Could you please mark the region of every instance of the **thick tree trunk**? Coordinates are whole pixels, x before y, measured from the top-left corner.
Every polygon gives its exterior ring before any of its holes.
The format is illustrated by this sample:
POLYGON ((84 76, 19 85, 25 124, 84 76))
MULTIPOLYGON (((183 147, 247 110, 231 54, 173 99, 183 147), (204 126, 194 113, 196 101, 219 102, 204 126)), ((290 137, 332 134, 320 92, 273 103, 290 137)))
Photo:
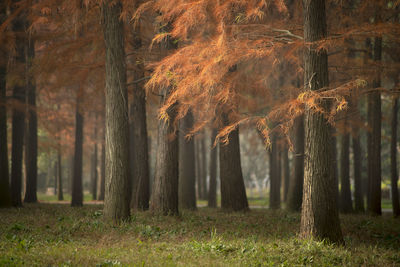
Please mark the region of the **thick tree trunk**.
POLYGON ((294 132, 294 158, 293 160, 294 164, 294 168, 292 180, 290 181, 289 188, 287 204, 287 209, 291 211, 300 211, 302 203, 303 188, 304 166, 304 117, 305 116, 301 115, 294 120, 294 126, 293 124, 294 132))
POLYGON ((104 201, 105 189, 105 142, 104 144, 103 142, 101 151, 100 176, 100 189, 99 196, 98 200, 104 201))
MULTIPOLYGON (((350 137, 349 133, 344 133, 341 138, 341 143, 340 166, 341 166, 340 173, 341 182, 340 199, 340 208, 341 212, 346 213, 354 212, 353 211, 350 184, 350 162, 349 155, 350 141, 350 137)), ((347 120, 345 117, 344 122, 344 129, 347 125, 347 120)))
MULTIPOLYGON (((24 202, 31 203, 37 202, 37 171, 38 137, 37 133, 38 129, 37 125, 36 102, 36 90, 34 82, 32 75, 28 74, 27 87, 27 100, 29 107, 28 115, 27 130, 26 132, 27 136, 27 142, 25 146, 26 180, 26 189, 25 193, 24 202)), ((32 66, 32 62, 35 56, 34 45, 33 41, 29 39, 27 47, 28 57, 27 68, 28 66, 27 72, 30 73, 30 69, 32 66)))
POLYGON ((392 107, 391 130, 391 192, 392 198, 393 216, 396 217, 400 216, 400 207, 398 187, 398 182, 397 159, 397 125, 398 99, 396 96, 392 101, 392 107))
POLYGON ((279 209, 280 207, 281 191, 280 193, 281 181, 281 170, 279 154, 280 155, 279 147, 277 143, 277 138, 273 135, 270 156, 270 194, 269 201, 271 210, 272 209, 279 209))
MULTIPOLYGON (((21 192, 22 182, 23 147, 24 139, 24 135, 25 113, 21 108, 25 103, 26 87, 19 84, 13 85, 13 98, 15 102, 19 107, 14 107, 12 117, 12 139, 11 172, 11 198, 13 206, 22 206, 21 192)), ((15 48, 16 56, 15 63, 15 67, 21 69, 21 76, 18 78, 22 81, 25 81, 25 76, 26 52, 25 48, 26 44, 26 24, 25 14, 21 14, 14 19, 12 26, 13 31, 16 33, 15 48)), ((12 1, 14 5, 18 1, 12 1)))
MULTIPOLYGON (((331 242, 342 243, 343 239, 341 231, 335 191, 335 181, 333 175, 332 161, 331 130, 326 118, 321 114, 307 108, 306 113, 305 134, 306 132, 305 149, 305 159, 304 178, 303 197, 300 232, 301 236, 308 238, 325 239, 331 242)), ((306 90, 316 90, 328 86, 328 60, 326 50, 318 48, 318 44, 313 43, 326 37, 327 25, 326 27, 325 4, 325 0, 303 0, 304 24, 304 41, 308 43, 305 52, 305 83, 310 87, 306 90)), ((320 103, 326 105, 329 103, 320 103)))
MULTIPOLYGON (((0 67, 0 208, 5 207, 11 207, 11 197, 9 179, 8 153, 7 132, 7 121, 6 98, 6 85, 7 61, 8 55, 2 51, 0 53, 1 60, 0 67)), ((0 25, 4 22, 6 18, 6 6, 4 0, 0 5, 0 25)))
MULTIPOLYGON (((158 124, 158 143, 156 160, 155 175, 151 200, 151 208, 152 212, 159 213, 166 215, 178 215, 179 213, 178 205, 179 169, 179 143, 177 135, 174 128, 174 123, 177 113, 177 104, 175 104, 169 108, 168 113, 169 121, 160 120, 158 124)), ((169 95, 169 91, 168 89, 163 92, 163 96, 161 99, 161 106, 164 104, 169 95)))
POLYGON ((287 148, 286 144, 282 152, 282 160, 281 158, 282 165, 282 169, 283 189, 283 200, 286 204, 288 198, 288 194, 290 177, 289 157, 288 150, 288 146, 287 148))
POLYGON ((217 154, 217 150, 218 146, 213 146, 217 133, 217 129, 213 127, 211 135, 211 140, 210 145, 211 143, 210 156, 209 166, 210 178, 209 186, 208 199, 208 207, 212 208, 216 208, 217 206, 217 154))
POLYGON ((179 207, 183 209, 187 209, 196 210, 196 200, 195 179, 196 175, 195 170, 195 163, 194 138, 186 139, 185 137, 193 127, 194 121, 193 115, 190 109, 185 117, 181 120, 179 142, 179 150, 180 148, 179 157, 179 207))
MULTIPOLYGON (((381 206, 381 131, 381 99, 379 91, 374 91, 368 95, 368 125, 371 130, 368 134, 368 196, 369 194, 367 209, 370 214, 375 215, 382 215, 381 206)), ((376 37, 374 47, 374 61, 378 63, 381 59, 382 47, 382 37, 376 37)), ((373 82, 373 88, 380 88, 380 76, 378 73, 373 82)))
POLYGON ((83 198, 82 175, 83 151, 83 116, 80 110, 80 103, 79 94, 77 91, 77 98, 75 124, 75 144, 73 166, 72 188, 72 192, 71 207, 79 207, 83 205, 83 198))
MULTIPOLYGON (((239 140, 239 129, 236 129, 229 134, 229 144, 220 144, 219 149, 220 170, 221 192, 221 208, 230 211, 246 211, 249 209, 241 167, 240 151, 239 140)), ((223 126, 228 126, 229 122, 226 114, 223 114, 222 123, 223 121, 223 126)))
POLYGON ((64 200, 63 193, 62 173, 62 160, 61 149, 59 146, 57 153, 57 190, 58 201, 64 200))
POLYGON ((115 222, 128 219, 130 215, 131 184, 129 177, 129 135, 128 98, 126 84, 126 70, 124 44, 124 40, 123 23, 120 19, 122 8, 121 2, 108 0, 102 3, 102 23, 106 52, 106 142, 105 146, 106 150, 106 175, 105 188, 104 211, 104 218, 115 222))

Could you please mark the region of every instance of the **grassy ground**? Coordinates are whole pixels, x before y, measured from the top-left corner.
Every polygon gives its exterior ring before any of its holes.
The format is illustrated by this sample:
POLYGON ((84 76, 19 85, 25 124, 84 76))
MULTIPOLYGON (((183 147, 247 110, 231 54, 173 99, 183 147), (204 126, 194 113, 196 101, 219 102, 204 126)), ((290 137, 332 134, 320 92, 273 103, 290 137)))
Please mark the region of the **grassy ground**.
POLYGON ((25 208, 0 210, 0 266, 152 266, 322 266, 400 266, 400 221, 387 216, 372 218, 362 215, 351 215, 341 216, 342 226, 347 246, 337 247, 320 242, 300 240, 297 236, 299 225, 299 215, 281 211, 255 210, 248 213, 229 214, 216 210, 201 208, 195 212, 183 212, 179 218, 154 216, 148 212, 136 213, 132 216, 130 222, 117 226, 102 221, 101 205, 88 205, 82 208, 72 208, 68 205, 46 204, 25 204, 25 208))

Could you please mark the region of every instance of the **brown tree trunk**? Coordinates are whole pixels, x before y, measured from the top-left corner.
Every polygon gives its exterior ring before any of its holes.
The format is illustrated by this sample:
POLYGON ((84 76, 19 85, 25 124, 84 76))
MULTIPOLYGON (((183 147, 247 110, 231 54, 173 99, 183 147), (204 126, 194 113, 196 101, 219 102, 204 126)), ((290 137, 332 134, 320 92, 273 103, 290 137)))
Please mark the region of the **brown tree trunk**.
MULTIPOLYGON (((341 143, 340 166, 341 166, 340 173, 341 182, 340 199, 340 210, 344 213, 348 213, 353 212, 350 184, 350 162, 349 155, 350 141, 350 137, 349 133, 344 133, 341 138, 341 143)), ((347 122, 347 117, 344 120, 344 129, 346 132, 347 122)))
POLYGON ((128 98, 126 84, 126 67, 125 60, 123 23, 120 19, 122 8, 122 2, 108 0, 103 3, 101 8, 102 12, 102 23, 106 52, 106 142, 105 146, 106 150, 106 175, 105 188, 104 211, 104 218, 116 222, 128 219, 130 215, 131 186, 129 176, 129 135, 128 98))
MULTIPOLYGON (((11 207, 11 197, 9 179, 8 153, 7 132, 7 121, 6 98, 6 83, 7 63, 8 54, 2 51, 0 53, 0 93, 0 208, 5 207, 11 207)), ((6 6, 4 1, 0 3, 0 25, 4 22, 6 18, 6 6)))
POLYGON ((101 154, 100 179, 100 189, 99 196, 98 200, 104 200, 105 190, 105 143, 103 142, 101 150, 101 154))
MULTIPOLYGON (((303 197, 300 232, 301 236, 308 238, 325 239, 330 242, 341 243, 343 242, 335 193, 335 181, 333 176, 331 136, 331 130, 326 118, 321 114, 307 107, 306 111, 305 136, 305 161, 304 176, 303 197)), ((326 37, 327 31, 325 9, 325 0, 303 0, 304 24, 304 40, 307 44, 304 60, 305 62, 305 84, 310 87, 305 90, 316 90, 328 86, 328 60, 326 50, 318 48, 318 44, 314 43, 326 37)), ((329 103, 320 103, 326 106, 329 103)))
MULTIPOLYGON (((24 202, 31 203, 37 202, 37 161, 38 139, 37 131, 38 131, 37 125, 36 102, 36 90, 34 82, 32 75, 27 74, 27 91, 28 113, 28 119, 26 133, 25 155, 26 175, 26 187, 25 193, 24 202)), ((32 40, 28 40, 27 49, 28 57, 27 68, 27 72, 31 73, 32 62, 34 58, 35 54, 34 47, 34 43, 32 40)))
POLYGON ((288 148, 286 144, 282 152, 282 160, 281 158, 282 165, 282 169, 283 189, 283 200, 285 203, 287 202, 289 186, 290 176, 289 157, 288 152, 288 148))
POLYGON ((212 208, 216 208, 217 206, 217 175, 217 150, 218 146, 213 146, 217 133, 217 129, 213 127, 211 135, 211 140, 210 145, 211 143, 210 156, 209 166, 210 176, 209 188, 208 197, 208 207, 212 208))
POLYGON ((193 127, 194 121, 193 115, 190 109, 185 117, 181 120, 179 142, 179 150, 180 148, 179 157, 179 208, 185 209, 196 210, 196 200, 195 179, 196 175, 195 170, 195 159, 194 142, 194 138, 186 139, 185 137, 193 127))
POLYGON ((392 198, 393 216, 396 217, 400 216, 400 207, 398 187, 398 182, 397 159, 397 121, 398 103, 398 99, 396 96, 392 101, 392 108, 391 131, 391 192, 392 198))
MULTIPOLYGON (((381 131, 381 99, 379 91, 374 91, 368 95, 368 125, 372 132, 368 132, 368 196, 369 194, 367 209, 370 214, 375 215, 382 215, 381 206, 381 131)), ((374 47, 374 56, 373 58, 375 62, 380 62, 381 58, 382 44, 382 37, 376 37, 374 47)), ((378 73, 373 82, 373 88, 380 88, 380 76, 378 73)))
MULTIPOLYGON (((177 113, 177 104, 175 104, 169 108, 168 113, 169 121, 160 120, 158 124, 158 141, 155 172, 155 176, 153 186, 153 192, 151 198, 151 210, 156 213, 160 213, 164 215, 179 215, 178 202, 178 193, 179 181, 178 177, 179 173, 179 143, 177 135, 174 128, 174 123, 177 113)), ((165 103, 170 93, 168 89, 163 92, 161 100, 161 107, 165 103)))
POLYGON ((280 207, 280 202, 281 194, 280 196, 281 178, 281 170, 279 154, 280 155, 279 147, 277 143, 278 139, 277 141, 276 135, 272 137, 272 142, 270 154, 270 194, 269 201, 271 210, 272 209, 279 209, 280 207))
POLYGON ((202 189, 202 194, 203 192, 202 199, 207 201, 208 197, 207 178, 207 165, 206 148, 205 141, 206 133, 203 129, 203 136, 200 141, 201 163, 201 170, 202 176, 201 174, 202 183, 201 183, 203 188, 202 189))
POLYGON ((301 115, 294 120, 293 130, 294 136, 294 158, 293 160, 294 164, 294 168, 292 180, 290 181, 288 195, 287 205, 287 209, 291 211, 300 211, 302 203, 303 188, 304 166, 304 121, 304 117, 305 116, 301 115))
POLYGON ((203 191, 204 187, 203 186, 202 171, 201 152, 201 143, 199 138, 198 135, 195 139, 195 161, 196 177, 197 189, 197 193, 198 199, 203 199, 203 195, 204 195, 203 191))
POLYGON ((62 173, 62 160, 61 149, 59 146, 57 153, 57 190, 58 201, 64 200, 63 193, 62 173))
MULTIPOLYGON (((239 140, 239 129, 236 129, 229 134, 229 144, 220 144, 219 149, 220 172, 221 190, 221 208, 230 211, 246 211, 249 209, 241 167, 240 151, 239 140)), ((222 123, 223 121, 223 126, 228 126, 229 122, 226 114, 223 114, 222 123)))
MULTIPOLYGON (((22 182, 23 147, 24 142, 25 114, 21 107, 25 104, 26 90, 25 86, 17 84, 13 86, 13 98, 15 102, 19 107, 14 107, 12 117, 12 135, 11 170, 11 198, 13 206, 22 206, 21 192, 22 182)), ((16 55, 15 62, 15 67, 21 70, 22 75, 18 78, 22 81, 25 81, 26 52, 25 48, 26 44, 26 25, 27 23, 25 18, 26 14, 19 14, 14 20, 12 24, 12 30, 16 33, 15 48, 16 55)), ((19 1, 12 1, 12 4, 15 4, 19 1)))
POLYGON ((79 207, 83 205, 83 198, 82 175, 83 151, 83 116, 80 110, 80 105, 79 92, 77 92, 77 100, 75 118, 75 143, 74 154, 73 167, 72 188, 72 192, 71 207, 79 207))
MULTIPOLYGON (((94 148, 92 158, 92 166, 91 164, 92 170, 91 169, 92 178, 92 199, 95 200, 97 199, 97 189, 98 179, 97 162, 98 154, 97 141, 95 141, 94 146, 94 148)), ((95 137, 96 139, 97 131, 95 127, 95 137)))

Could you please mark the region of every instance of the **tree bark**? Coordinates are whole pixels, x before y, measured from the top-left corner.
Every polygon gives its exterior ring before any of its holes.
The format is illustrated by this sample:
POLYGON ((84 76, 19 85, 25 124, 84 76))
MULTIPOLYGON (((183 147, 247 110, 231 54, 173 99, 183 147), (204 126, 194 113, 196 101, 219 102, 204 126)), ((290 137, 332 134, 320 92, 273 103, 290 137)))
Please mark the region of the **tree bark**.
POLYGON ((289 186, 287 206, 288 210, 293 211, 300 211, 302 203, 303 190, 304 164, 304 139, 305 141, 304 132, 304 117, 305 116, 301 115, 294 120, 294 126, 293 124, 294 132, 294 167, 293 176, 289 186))
POLYGON ((58 200, 60 201, 64 200, 63 194, 63 190, 62 173, 62 158, 61 149, 59 146, 57 153, 57 191, 58 200))
POLYGON ((393 216, 396 217, 400 216, 400 207, 398 187, 398 182, 397 159, 397 125, 398 99, 396 96, 392 101, 392 107, 391 130, 391 192, 392 198, 393 216))
POLYGON ((282 169, 283 189, 283 200, 286 204, 288 198, 288 194, 290 177, 289 157, 288 152, 288 148, 286 144, 282 152, 282 160, 281 158, 282 165, 282 169))
MULTIPOLYGON (((246 211, 249 209, 241 167, 239 139, 239 129, 237 128, 229 134, 229 143, 225 144, 220 144, 219 149, 220 170, 221 192, 221 208, 228 211, 246 211)), ((222 114, 222 118, 223 126, 228 126, 229 124, 228 118, 226 114, 222 114)))
POLYGON ((200 140, 198 136, 196 136, 195 141, 195 161, 196 177, 197 189, 197 193, 198 199, 203 199, 203 194, 204 196, 203 190, 204 188, 202 184, 203 181, 202 176, 202 171, 201 154, 201 150, 200 146, 201 146, 200 140))
POLYGON ((194 142, 194 138, 186 139, 185 137, 193 127, 194 121, 193 115, 191 110, 189 110, 185 117, 181 120, 179 142, 179 150, 180 148, 179 157, 179 208, 185 209, 196 210, 196 188, 195 179, 196 175, 195 170, 195 159, 194 142))
POLYGON ((208 197, 208 207, 212 208, 216 208, 217 206, 217 154, 217 150, 218 146, 213 146, 217 133, 217 129, 213 127, 211 135, 211 140, 210 145, 211 143, 210 156, 209 166, 210 176, 209 188, 208 197))
MULTIPOLYGON (((328 241, 336 243, 343 243, 337 206, 337 200, 335 194, 335 181, 333 175, 332 161, 331 130, 326 118, 321 114, 307 107, 306 112, 305 134, 306 132, 305 149, 305 159, 304 178, 303 197, 300 232, 301 236, 308 238, 325 239, 328 241)), ((328 86, 328 60, 326 50, 317 48, 319 46, 315 42, 325 38, 327 31, 325 9, 325 0, 303 0, 304 24, 304 40, 306 43, 305 60, 305 83, 310 87, 306 90, 316 90, 328 86)), ((328 103, 320 103, 327 107, 328 103)))
MULTIPOLYGON (((367 209, 370 214, 375 215, 382 215, 381 206, 381 131, 381 99, 379 91, 374 91, 368 95, 368 125, 372 132, 368 132, 368 196, 369 194, 367 209)), ((381 59, 382 47, 382 37, 376 37, 374 47, 374 55, 373 60, 378 63, 381 59)), ((380 75, 378 73, 373 82, 373 88, 380 88, 380 75)))
MULTIPOLYGON (((0 65, 0 208, 5 207, 10 207, 12 203, 11 202, 11 197, 9 179, 9 170, 7 132, 7 120, 6 97, 6 82, 7 64, 6 64, 8 56, 6 52, 0 52, 0 55, 2 59, 0 65)), ((4 1, 0 5, 0 25, 4 22, 6 18, 6 6, 4 1)))
MULTIPOLYGON (((94 146, 92 158, 92 172, 91 170, 92 176, 92 198, 93 200, 97 200, 97 189, 98 179, 97 162, 98 154, 97 141, 95 141, 94 146)), ((97 134, 97 130, 95 125, 95 140, 96 138, 97 134)))
MULTIPOLYGON (((340 161, 341 159, 340 166, 341 166, 340 173, 341 180, 340 201, 340 208, 341 212, 345 213, 349 213, 353 212, 350 184, 350 161, 349 157, 350 137, 349 133, 343 133, 341 140, 341 148, 340 161)), ((347 117, 344 120, 344 129, 347 125, 347 117)))
POLYGON ((202 189, 202 194, 203 192, 202 199, 204 200, 208 199, 207 177, 207 165, 206 148, 205 141, 206 133, 203 129, 203 136, 200 140, 200 144, 201 162, 201 170, 202 176, 201 174, 202 183, 201 183, 203 188, 202 189))
POLYGON ((83 198, 82 175, 83 151, 83 116, 80 110, 80 105, 79 92, 77 92, 77 99, 75 118, 75 144, 73 166, 72 188, 72 192, 71 207, 79 207, 83 206, 83 198))
POLYGON ((106 141, 105 145, 106 153, 106 175, 105 188, 104 211, 104 218, 116 222, 129 219, 130 213, 130 203, 131 195, 129 172, 129 133, 128 98, 126 84, 126 70, 124 44, 124 40, 123 23, 120 19, 122 8, 122 2, 108 0, 102 3, 102 23, 106 52, 106 141))
POLYGON ((27 61, 27 101, 29 106, 28 115, 27 129, 26 133, 27 135, 25 149, 26 183, 26 188, 25 193, 24 202, 31 203, 37 203, 37 172, 38 170, 37 165, 38 143, 38 133, 36 107, 36 87, 34 83, 34 79, 30 73, 31 73, 32 62, 34 58, 35 54, 35 49, 33 40, 28 40, 27 45, 27 61))

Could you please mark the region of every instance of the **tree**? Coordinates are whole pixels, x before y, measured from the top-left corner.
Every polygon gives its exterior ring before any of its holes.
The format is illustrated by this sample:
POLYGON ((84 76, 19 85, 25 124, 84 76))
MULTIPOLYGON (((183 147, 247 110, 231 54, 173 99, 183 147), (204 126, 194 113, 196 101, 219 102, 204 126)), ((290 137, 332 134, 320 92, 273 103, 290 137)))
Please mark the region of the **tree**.
MULTIPOLYGON (((341 137, 340 172, 341 183, 340 198, 340 210, 344 213, 349 213, 353 211, 351 195, 350 182, 350 161, 349 157, 350 139, 350 133, 346 132, 341 137)), ((347 114, 344 114, 345 117, 343 121, 344 127, 344 131, 347 131, 347 117, 346 119, 347 114)))
POLYGON ((80 105, 80 99, 79 92, 76 93, 78 94, 77 98, 75 118, 75 141, 74 152, 73 167, 72 188, 72 192, 71 207, 79 207, 83 205, 83 198, 82 175, 83 153, 83 117, 80 105))
POLYGON ((97 138, 97 127, 95 124, 94 129, 94 145, 92 157, 92 168, 91 172, 92 178, 92 199, 95 200, 97 199, 97 190, 98 176, 97 165, 98 151, 96 138, 97 138))
POLYGON ((283 190, 283 201, 287 203, 290 177, 290 173, 288 149, 287 145, 286 144, 281 154, 282 158, 281 163, 282 161, 282 170, 283 190))
POLYGON ((59 147, 57 151, 57 196, 59 201, 64 200, 63 191, 62 172, 62 160, 61 147, 59 147))
MULTIPOLYGON (((11 198, 9 180, 9 169, 7 135, 7 120, 6 97, 6 79, 7 67, 8 55, 5 49, 1 49, 0 56, 0 207, 11 207, 11 198)), ((0 25, 6 20, 6 9, 7 7, 5 1, 0 4, 0 25)), ((5 43, 0 38, 0 43, 5 43)))
POLYGON ((108 0, 103 2, 101 6, 102 16, 102 24, 106 53, 106 86, 105 90, 106 94, 106 141, 105 145, 106 153, 106 176, 105 187, 104 210, 104 218, 116 222, 129 219, 130 213, 130 197, 129 160, 129 137, 128 98, 126 84, 126 70, 124 46, 124 40, 123 23, 120 19, 122 8, 121 2, 108 0))
POLYGON ((281 193, 280 195, 281 183, 281 174, 280 153, 280 149, 278 143, 278 139, 275 134, 274 136, 273 134, 272 141, 272 142, 270 154, 270 194, 269 201, 271 210, 272 209, 279 209, 280 207, 281 193))
POLYGON ((192 112, 189 110, 185 117, 181 121, 180 125, 179 146, 180 151, 179 152, 179 207, 183 209, 187 209, 196 210, 196 195, 195 180, 196 176, 195 169, 195 157, 194 138, 187 139, 186 136, 192 130, 194 122, 194 118, 192 112))
POLYGON ((101 148, 101 153, 100 172, 100 190, 98 200, 104 200, 105 190, 105 152, 105 141, 104 139, 101 148))
MULTIPOLYGON (((326 239, 331 242, 338 243, 342 243, 343 239, 341 231, 336 199, 335 192, 335 181, 333 176, 332 161, 331 132, 327 120, 323 114, 307 107, 306 109, 305 138, 305 157, 304 178, 303 197, 300 232, 302 236, 307 238, 312 237, 319 239, 326 239)), ((305 83, 309 87, 305 90, 316 90, 328 86, 328 60, 326 50, 318 48, 317 42, 322 39, 326 38, 327 32, 325 9, 325 0, 303 0, 304 32, 304 40, 306 43, 306 49, 304 57, 305 71, 305 83)), ((325 102, 325 107, 329 104, 325 102)))
MULTIPOLYGON (((398 182, 397 159, 397 127, 398 99, 396 95, 392 100, 392 106, 391 129, 391 184, 391 192, 393 212, 393 216, 396 217, 400 216, 400 207, 398 187, 398 182)), ((397 80, 396 78, 395 84, 397 84, 397 80)))
POLYGON ((210 180, 209 184, 208 201, 208 207, 212 208, 216 208, 217 206, 217 175, 217 152, 218 146, 214 146, 214 142, 217 134, 217 129, 213 127, 211 135, 211 140, 210 159, 209 164, 210 180))

